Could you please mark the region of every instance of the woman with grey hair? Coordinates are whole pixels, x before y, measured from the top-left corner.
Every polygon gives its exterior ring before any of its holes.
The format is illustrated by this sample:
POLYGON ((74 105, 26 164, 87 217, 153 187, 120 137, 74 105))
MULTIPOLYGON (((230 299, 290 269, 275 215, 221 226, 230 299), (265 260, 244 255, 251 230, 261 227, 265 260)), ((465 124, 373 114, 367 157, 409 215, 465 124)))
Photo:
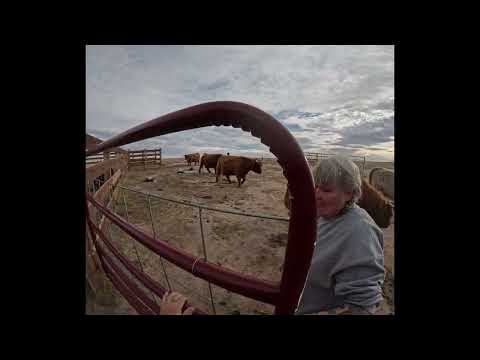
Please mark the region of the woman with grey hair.
POLYGON ((317 235, 314 252, 304 288, 295 314, 343 314, 373 314, 382 300, 382 286, 384 279, 383 233, 366 211, 355 204, 361 196, 362 181, 359 169, 352 161, 342 156, 333 156, 319 162, 313 171, 317 212, 317 235))
MULTIPOLYGON (((313 171, 317 212, 317 239, 308 275, 295 314, 344 315, 364 315, 373 314, 382 300, 382 286, 384 279, 383 233, 367 212, 355 204, 361 196, 362 181, 359 169, 351 160, 341 156, 334 156, 319 162, 313 171)), ((161 314, 182 314, 181 308, 185 302, 184 297, 175 293, 163 298, 161 314)), ((183 314, 192 313, 193 308, 183 314)))

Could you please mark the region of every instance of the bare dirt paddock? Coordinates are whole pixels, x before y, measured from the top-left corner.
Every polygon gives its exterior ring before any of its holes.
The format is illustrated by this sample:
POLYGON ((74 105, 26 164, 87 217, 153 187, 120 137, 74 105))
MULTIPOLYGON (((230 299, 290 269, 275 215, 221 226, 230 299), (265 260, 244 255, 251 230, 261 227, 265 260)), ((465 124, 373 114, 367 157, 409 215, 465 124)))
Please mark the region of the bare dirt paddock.
MULTIPOLYGON (((235 176, 230 185, 224 178, 220 184, 215 184, 215 176, 204 169, 198 175, 198 166, 188 167, 183 159, 164 159, 162 165, 145 169, 141 166, 129 170, 121 182, 122 186, 152 193, 162 197, 199 204, 214 208, 268 216, 289 218, 283 203, 286 181, 281 168, 275 160, 264 160, 261 174, 250 172, 241 188, 237 186, 235 176), (155 182, 143 182, 147 176, 154 176, 155 182)), ((204 238, 208 261, 245 274, 276 282, 280 281, 287 239, 288 222, 229 214, 203 209, 202 214, 204 238)), ((159 256, 135 242, 112 224, 109 233, 114 242, 126 256, 164 286, 185 294, 193 305, 208 313, 213 313, 208 283, 163 260, 163 265, 159 256)), ((203 257, 203 249, 198 208, 150 197, 155 236, 196 256, 203 257)), ((222 289, 212 284, 211 288, 216 314, 272 314, 274 307, 222 289)), ((123 194, 126 200, 129 221, 153 235, 148 202, 144 195, 122 190, 114 210, 121 216, 126 216, 123 194)), ((388 229, 384 229, 385 239, 385 262, 387 273, 384 289, 385 299, 379 314, 393 313, 393 295, 394 223, 388 229)), ((119 313, 130 314, 135 313, 124 300, 117 297, 115 307, 108 310, 90 310, 94 313, 119 313)), ((366 171, 376 166, 393 167, 392 163, 367 163, 366 171)))

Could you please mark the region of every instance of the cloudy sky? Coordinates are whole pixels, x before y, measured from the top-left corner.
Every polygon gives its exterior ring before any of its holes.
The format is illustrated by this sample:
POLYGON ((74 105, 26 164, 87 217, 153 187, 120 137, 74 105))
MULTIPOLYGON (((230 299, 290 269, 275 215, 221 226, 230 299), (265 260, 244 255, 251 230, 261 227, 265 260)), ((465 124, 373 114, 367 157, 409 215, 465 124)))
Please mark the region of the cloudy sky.
MULTIPOLYGON (((88 133, 105 140, 130 128, 167 113, 209 101, 237 101, 249 104, 269 113, 288 128, 305 151, 365 155, 371 160, 392 161, 394 153, 394 46, 220 46, 95 46, 86 47, 86 129, 88 133)), ((186 153, 220 151, 235 154, 258 156, 269 149, 258 140, 240 129, 220 126, 190 130, 162 136, 124 146, 130 149, 161 148, 164 156, 181 156, 186 153)))

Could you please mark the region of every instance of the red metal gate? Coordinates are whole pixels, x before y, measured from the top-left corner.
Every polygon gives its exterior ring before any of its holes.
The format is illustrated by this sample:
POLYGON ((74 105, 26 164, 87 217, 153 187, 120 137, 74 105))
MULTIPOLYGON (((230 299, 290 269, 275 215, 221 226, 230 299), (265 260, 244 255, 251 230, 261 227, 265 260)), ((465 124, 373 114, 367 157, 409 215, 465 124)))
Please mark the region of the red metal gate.
MULTIPOLYGON (((234 272, 190 255, 158 239, 153 238, 129 223, 96 201, 90 194, 86 194, 87 202, 91 203, 113 223, 137 241, 174 264, 196 276, 231 291, 275 306, 275 314, 293 314, 306 279, 313 252, 316 233, 316 212, 314 198, 314 185, 307 161, 300 147, 294 138, 284 126, 270 115, 252 106, 237 102, 220 101, 201 104, 164 115, 128 130, 100 144, 86 152, 86 156, 94 155, 108 148, 120 146, 150 138, 180 131, 209 126, 231 126, 250 132, 269 148, 271 153, 276 156, 288 181, 292 199, 287 246, 280 284, 257 279, 234 272)), ((105 271, 116 287, 135 309, 140 314, 158 314, 158 306, 150 300, 146 294, 134 284, 112 260, 99 243, 99 239, 125 267, 146 287, 161 297, 165 290, 146 274, 141 273, 125 258, 117 251, 102 232, 90 219, 87 206, 87 219, 93 240, 105 271), (97 240, 93 233, 100 235, 97 240)))

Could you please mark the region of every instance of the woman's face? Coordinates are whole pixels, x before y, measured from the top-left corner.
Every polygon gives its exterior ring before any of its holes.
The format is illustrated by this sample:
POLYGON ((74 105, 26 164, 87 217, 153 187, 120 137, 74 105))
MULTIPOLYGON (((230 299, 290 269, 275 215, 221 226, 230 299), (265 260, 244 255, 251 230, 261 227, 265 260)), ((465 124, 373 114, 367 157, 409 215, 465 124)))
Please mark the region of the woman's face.
POLYGON ((338 188, 334 186, 330 185, 320 185, 315 187, 315 193, 317 213, 317 218, 319 217, 330 218, 336 216, 345 206, 348 201, 352 199, 352 192, 345 192, 338 188))

